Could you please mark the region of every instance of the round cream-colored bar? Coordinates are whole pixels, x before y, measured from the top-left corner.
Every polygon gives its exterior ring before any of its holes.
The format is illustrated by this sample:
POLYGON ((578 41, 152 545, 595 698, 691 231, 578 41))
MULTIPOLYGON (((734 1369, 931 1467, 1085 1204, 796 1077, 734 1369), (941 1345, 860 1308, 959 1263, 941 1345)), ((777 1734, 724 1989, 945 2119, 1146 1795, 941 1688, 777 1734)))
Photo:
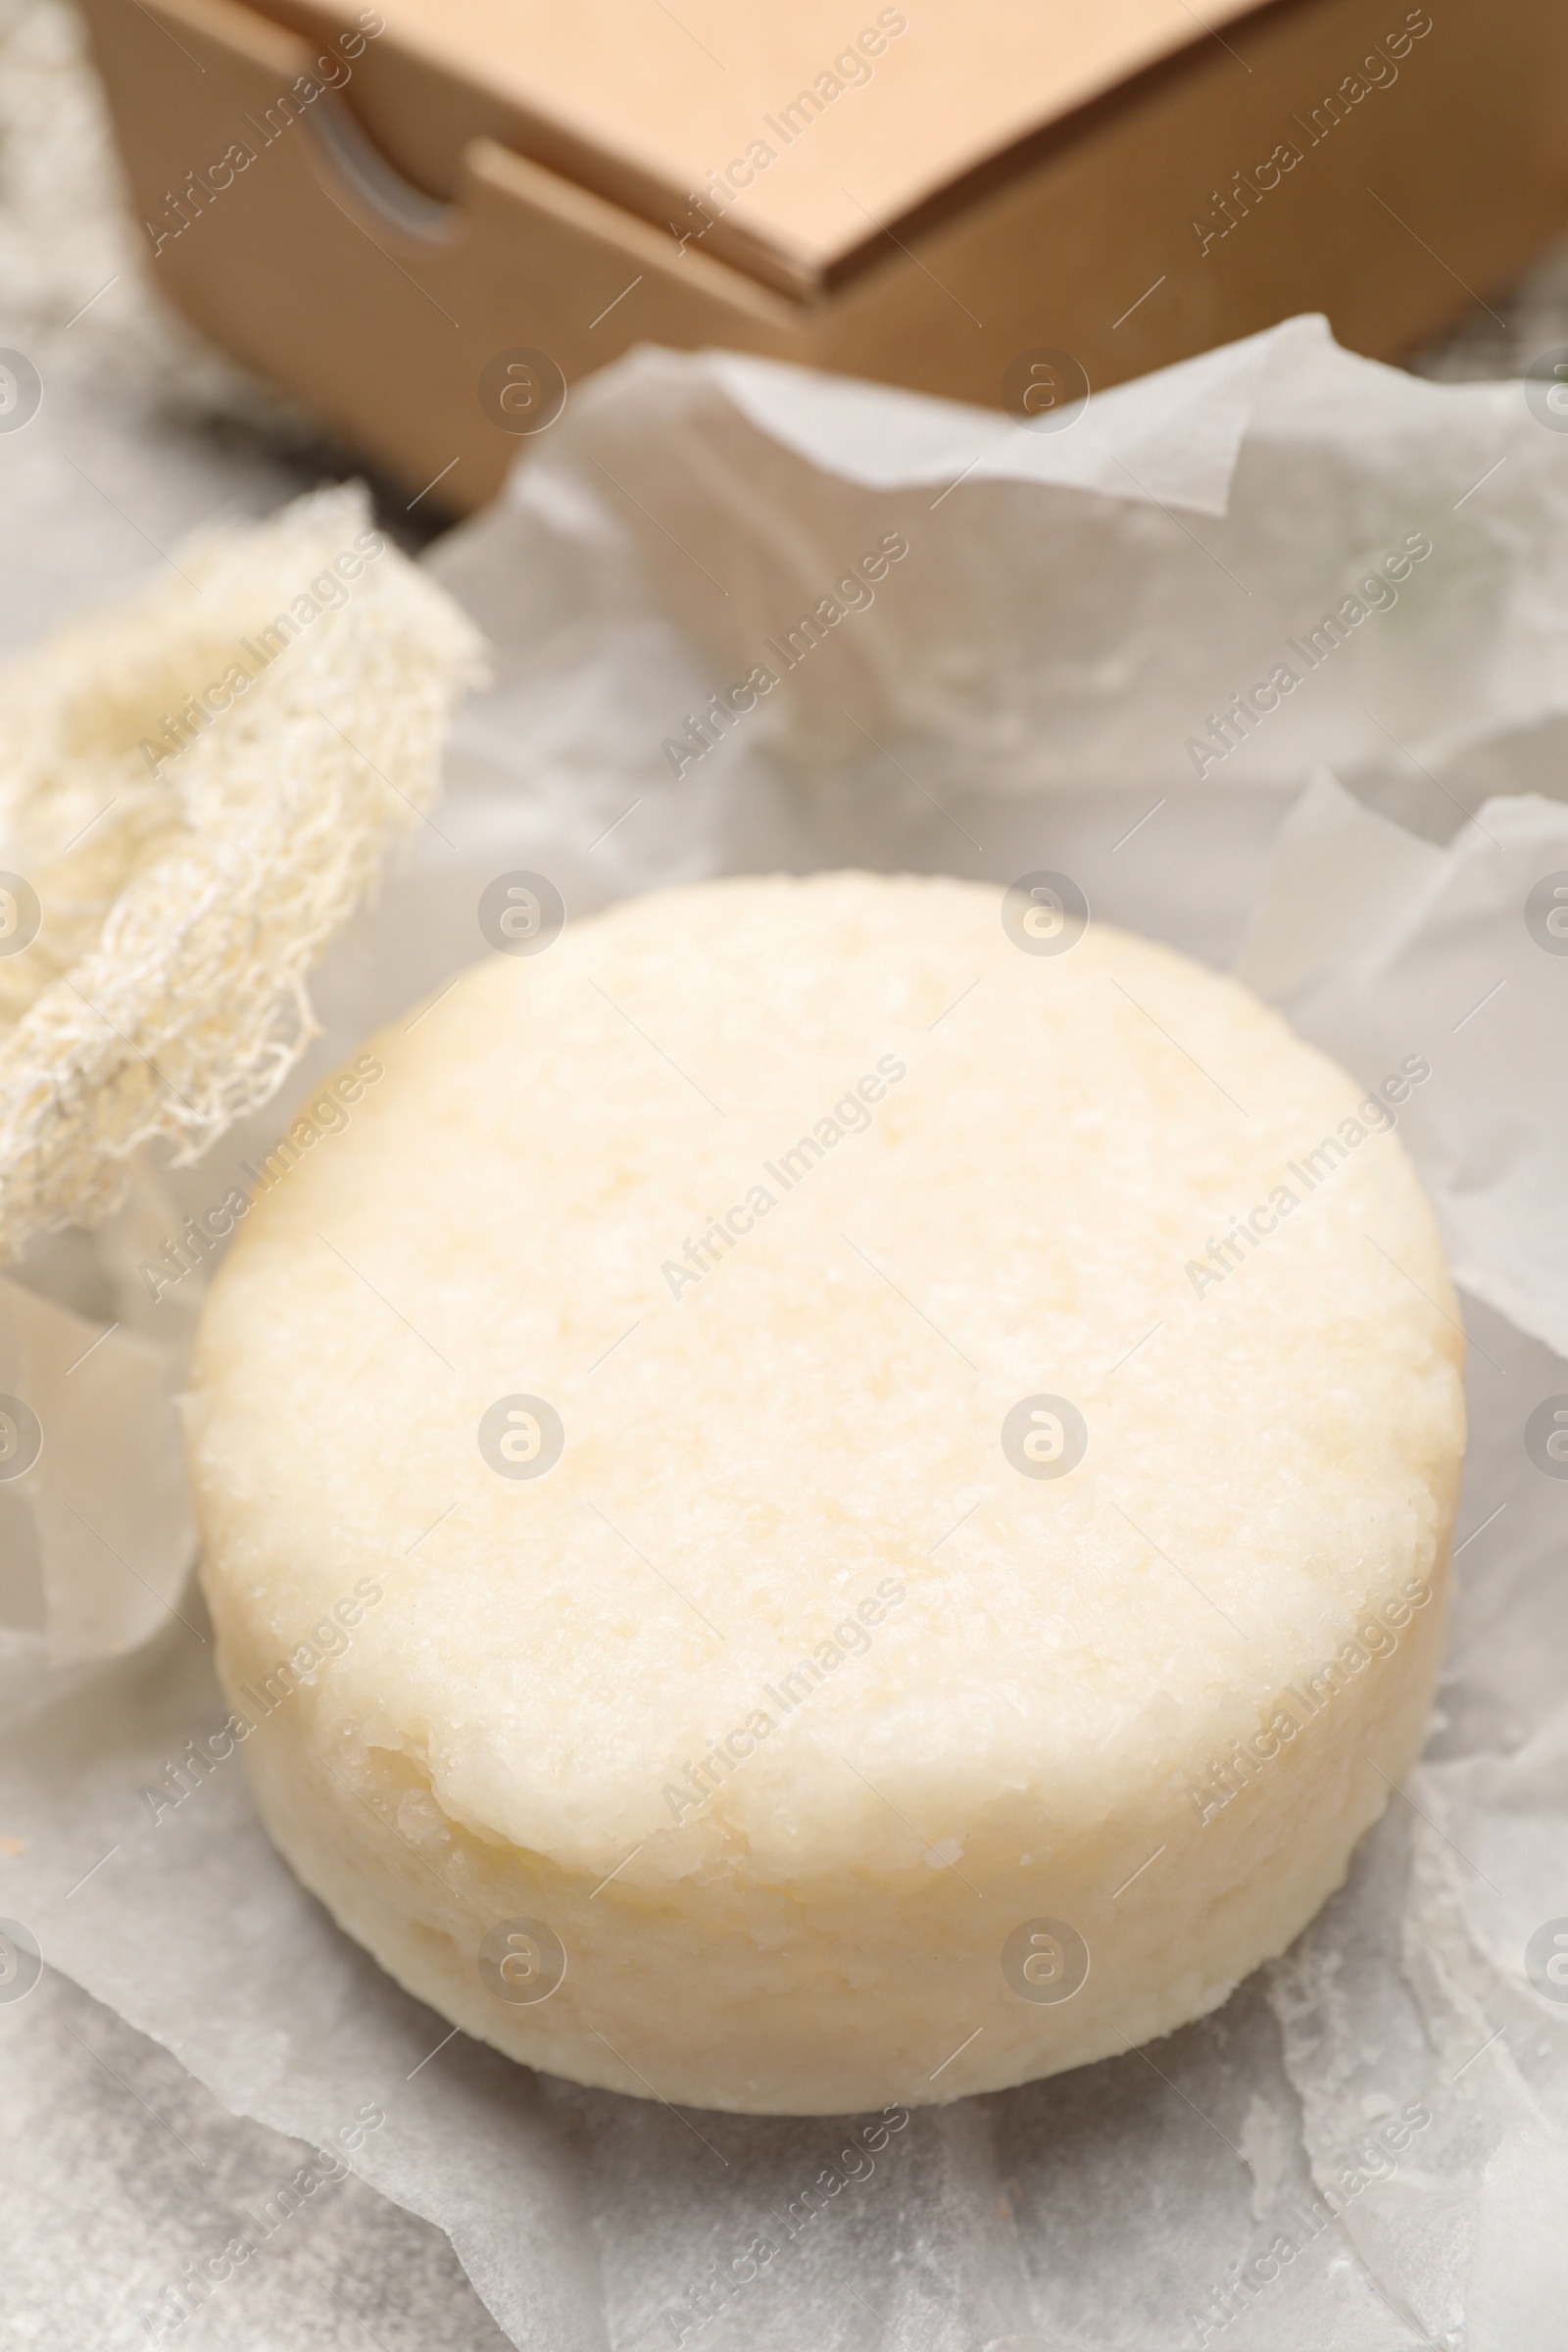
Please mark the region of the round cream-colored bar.
POLYGON ((469 2033, 558 2075, 696 2106, 806 2113, 945 2100, 1101 2058, 1199 2017, 1305 1926, 1419 1748, 1439 1661, 1462 1426, 1458 1325, 1433 1219, 1392 1126, 1428 1066, 1411 1055, 1368 1095, 1234 982, 1036 896, 946 880, 839 875, 712 883, 640 899, 552 936, 523 906, 518 942, 378 1039, 291 1126, 206 1306, 190 1418, 209 1594, 232 1718, 270 1833, 304 1882, 403 1984, 469 2033))

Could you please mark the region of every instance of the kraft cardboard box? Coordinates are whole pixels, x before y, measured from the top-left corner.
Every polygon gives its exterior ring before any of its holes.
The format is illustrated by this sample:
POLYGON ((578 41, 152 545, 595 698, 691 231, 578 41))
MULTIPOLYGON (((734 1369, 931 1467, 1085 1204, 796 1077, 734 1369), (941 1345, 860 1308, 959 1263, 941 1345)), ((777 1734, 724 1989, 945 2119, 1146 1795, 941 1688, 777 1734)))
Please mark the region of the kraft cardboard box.
POLYGON ((765 12, 739 0, 683 0, 679 13, 627 0, 84 0, 154 281, 208 334, 309 404, 430 507, 462 513, 491 495, 526 434, 547 428, 576 381, 640 341, 734 347, 1008 409, 1042 431, 1070 423, 1088 392, 1308 309, 1322 309, 1350 347, 1389 357, 1445 323, 1568 222, 1568 11, 1539 0, 1278 0, 1262 8, 1211 0, 1201 21, 1180 0, 810 0, 765 12))

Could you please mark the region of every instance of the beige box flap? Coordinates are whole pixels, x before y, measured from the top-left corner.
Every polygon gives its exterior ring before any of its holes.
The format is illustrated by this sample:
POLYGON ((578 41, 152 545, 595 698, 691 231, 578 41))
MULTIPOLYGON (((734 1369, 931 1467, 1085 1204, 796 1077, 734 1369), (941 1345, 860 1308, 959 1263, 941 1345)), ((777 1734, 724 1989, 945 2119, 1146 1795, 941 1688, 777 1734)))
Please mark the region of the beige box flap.
MULTIPOLYGON (((787 7, 752 0, 376 0, 387 28, 365 52, 352 101, 402 168, 439 194, 453 184, 466 136, 485 130, 653 220, 704 229, 693 195, 723 217, 705 244, 799 290, 809 290, 841 261, 949 185, 1145 69, 1253 12, 1255 0, 1206 0, 1201 16, 1179 0, 800 0, 787 7), (396 62, 424 68, 422 82, 393 93, 396 62)), ((271 0, 271 14, 303 27, 334 30, 361 21, 350 0, 271 0)))

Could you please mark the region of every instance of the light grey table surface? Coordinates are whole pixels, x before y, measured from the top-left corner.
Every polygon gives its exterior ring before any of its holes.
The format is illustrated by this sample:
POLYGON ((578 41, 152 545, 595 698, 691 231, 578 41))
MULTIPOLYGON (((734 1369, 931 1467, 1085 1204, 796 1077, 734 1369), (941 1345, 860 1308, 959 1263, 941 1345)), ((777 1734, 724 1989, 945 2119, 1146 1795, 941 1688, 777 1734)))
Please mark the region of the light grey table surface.
MULTIPOLYGON (((47 400, 25 432, 0 436, 0 656, 24 648, 59 619, 154 572, 185 531, 220 513, 264 514, 303 488, 356 471, 355 458, 202 344, 160 306, 122 204, 106 129, 75 19, 61 0, 0 0, 0 346, 24 350, 45 376, 47 400)), ((53 1974, 25 2003, 0 2012, 0 2347, 71 2352, 143 2342, 140 2281, 177 2278, 184 2262, 221 2236, 237 2208, 264 2200, 305 2155, 293 2142, 228 2113, 165 2051, 53 1974)), ((225 2294, 178 2331, 189 2352, 499 2351, 506 2341, 471 2290, 444 2235, 349 2178, 319 2193, 225 2294)), ((1438 378, 1517 375, 1543 348, 1568 341, 1568 243, 1505 294, 1491 291, 1445 341, 1410 362, 1438 378)), ((427 535, 386 488, 373 484, 383 524, 411 547, 427 535)))

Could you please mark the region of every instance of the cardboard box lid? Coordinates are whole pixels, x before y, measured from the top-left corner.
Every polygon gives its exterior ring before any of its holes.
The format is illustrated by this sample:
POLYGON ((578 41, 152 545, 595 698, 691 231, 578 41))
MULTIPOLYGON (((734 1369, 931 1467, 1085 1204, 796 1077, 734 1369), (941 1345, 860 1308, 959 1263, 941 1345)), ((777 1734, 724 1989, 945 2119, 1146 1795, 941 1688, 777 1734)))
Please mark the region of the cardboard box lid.
MULTIPOLYGON (((1201 15, 1179 0, 376 0, 387 26, 358 64, 352 104, 396 162, 434 194, 455 186, 466 138, 482 129, 652 220, 703 228, 690 197, 716 188, 721 217, 703 246, 796 293, 828 285, 847 261, 930 199, 1163 58, 1214 39, 1257 0, 1205 0, 1201 15)), ((279 19, 326 34, 361 22, 356 0, 261 0, 279 19)))

